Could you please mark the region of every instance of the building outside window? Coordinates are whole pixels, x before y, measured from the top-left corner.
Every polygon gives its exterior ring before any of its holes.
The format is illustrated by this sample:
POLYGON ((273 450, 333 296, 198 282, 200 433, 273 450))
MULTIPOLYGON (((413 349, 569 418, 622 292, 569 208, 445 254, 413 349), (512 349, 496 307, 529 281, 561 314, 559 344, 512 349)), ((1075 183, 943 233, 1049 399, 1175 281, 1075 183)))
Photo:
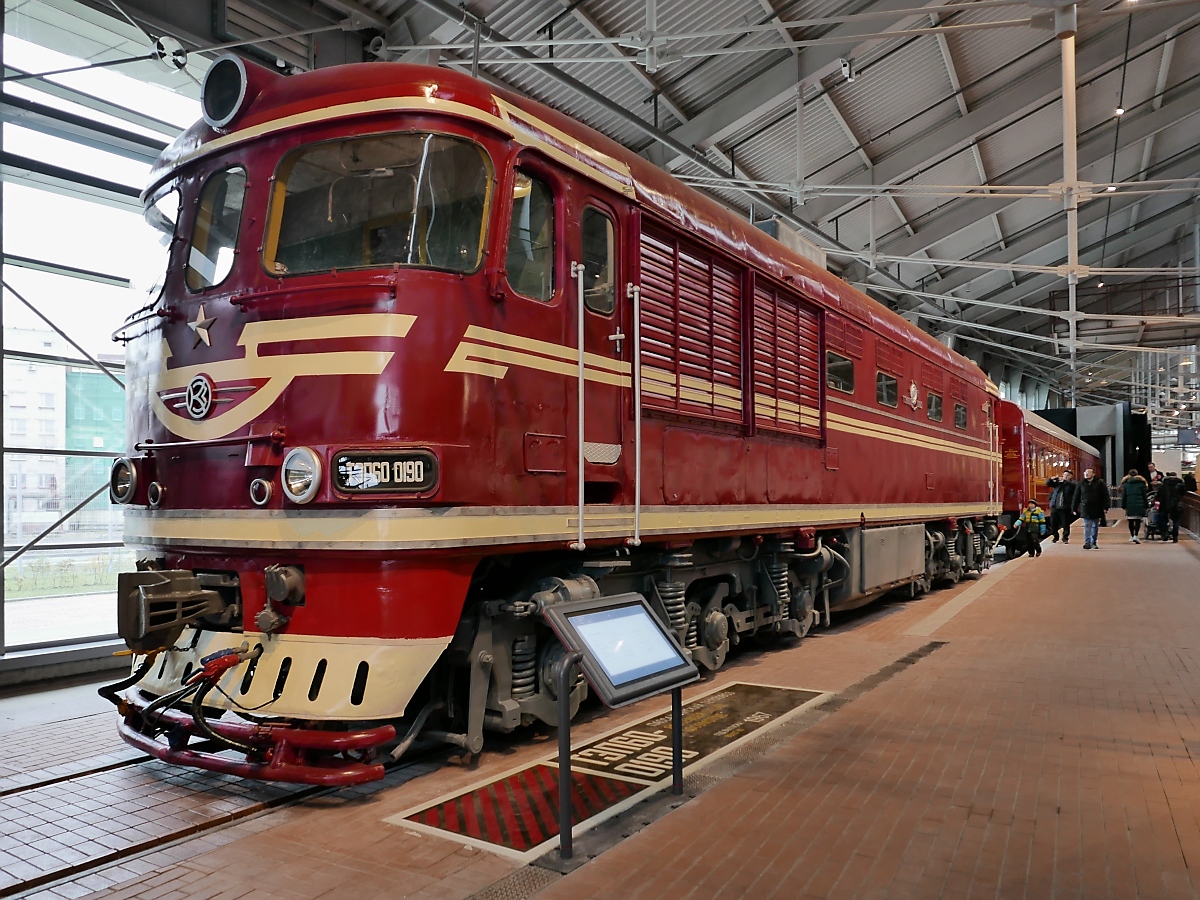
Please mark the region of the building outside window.
MULTIPOLYGON (((3 186, 5 276, 4 309, 4 539, 6 560, 49 528, 50 532, 4 570, 0 623, 0 653, 114 636, 116 573, 134 569, 134 554, 122 547, 122 511, 109 503, 106 492, 85 503, 105 483, 112 456, 125 452, 123 388, 25 306, 16 293, 123 380, 123 349, 108 337, 127 315, 147 303, 147 291, 161 279, 165 249, 143 217, 138 195, 145 186, 156 149, 113 145, 84 133, 74 137, 46 134, 8 120, 3 129, 3 151, 67 173, 52 185, 17 166, 7 166, 3 186), (117 186, 100 192, 84 183, 91 178, 117 186), (35 261, 37 266, 16 265, 14 256, 35 261), (45 452, 18 454, 10 450, 32 447, 45 452), (82 504, 81 511, 60 522, 65 513, 82 504)), ((199 117, 198 84, 208 60, 196 56, 186 72, 170 71, 150 61, 7 83, 2 90, 21 101, 143 135, 164 147, 199 117)), ((4 50, 6 67, 17 72, 45 72, 146 53, 144 36, 121 18, 94 14, 84 5, 50 0, 8 4, 4 50), (62 34, 71 35, 71 56, 50 48, 63 46, 62 34)))

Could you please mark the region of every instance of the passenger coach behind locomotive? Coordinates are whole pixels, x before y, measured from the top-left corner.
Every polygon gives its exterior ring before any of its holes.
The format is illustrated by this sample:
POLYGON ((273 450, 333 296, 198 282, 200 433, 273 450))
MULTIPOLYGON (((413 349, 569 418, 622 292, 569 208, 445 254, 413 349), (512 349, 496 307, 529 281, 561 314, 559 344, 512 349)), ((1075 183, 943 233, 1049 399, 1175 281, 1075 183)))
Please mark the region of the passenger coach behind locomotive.
POLYGON ((1095 448, 1036 414, 1008 401, 998 401, 998 418, 1001 436, 1002 460, 1002 512, 999 523, 1004 530, 1003 542, 1006 546, 1016 536, 1020 513, 1029 499, 1035 499, 1044 511, 1049 523, 1051 491, 1046 482, 1070 471, 1077 482, 1088 467, 1102 474, 1101 460, 1095 448))
MULTIPOLYGON (((119 582, 120 632, 139 656, 121 702, 124 739, 166 760, 255 777, 342 784, 382 777, 376 753, 395 739, 394 723, 477 753, 485 731, 553 719, 562 650, 540 613, 563 599, 639 591, 703 667, 720 668, 730 647, 753 636, 806 633, 819 613, 861 604, 896 586, 915 592, 987 565, 984 540, 999 509, 994 389, 970 362, 614 142, 550 109, 447 70, 373 62, 281 78, 228 56, 215 62, 204 82, 204 118, 162 154, 146 194, 148 217, 172 239, 163 295, 119 332, 128 345, 130 457, 113 465, 112 497, 127 506, 125 540, 144 556, 119 582), (244 758, 187 747, 195 734, 242 752, 244 758)), ((588 689, 579 679, 570 700, 576 707, 588 689)))

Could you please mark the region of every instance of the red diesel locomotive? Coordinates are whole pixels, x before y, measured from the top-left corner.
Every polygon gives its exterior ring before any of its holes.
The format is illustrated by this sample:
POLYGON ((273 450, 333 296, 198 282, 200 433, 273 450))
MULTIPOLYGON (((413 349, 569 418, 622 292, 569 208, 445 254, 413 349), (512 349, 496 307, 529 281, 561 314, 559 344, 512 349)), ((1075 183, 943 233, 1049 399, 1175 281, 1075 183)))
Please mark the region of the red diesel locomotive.
MULTIPOLYGON (((405 725, 397 756, 420 735, 479 752, 485 732, 553 720, 563 649, 540 617, 548 603, 632 591, 642 594, 703 668, 720 668, 730 647, 755 636, 806 633, 815 620, 902 586, 914 592, 986 567, 1001 505, 997 391, 971 362, 623 147, 553 110, 449 70, 388 63, 354 65, 283 77, 224 56, 204 79, 204 119, 161 156, 145 195, 148 219, 170 237, 170 263, 161 297, 117 333, 127 344, 129 457, 114 463, 110 494, 127 505, 125 538, 143 557, 118 583, 120 632, 136 655, 133 675, 118 687, 124 739, 165 760, 258 778, 343 785, 382 777, 380 757, 405 725)), ((570 698, 576 707, 588 690, 580 677, 570 698)))

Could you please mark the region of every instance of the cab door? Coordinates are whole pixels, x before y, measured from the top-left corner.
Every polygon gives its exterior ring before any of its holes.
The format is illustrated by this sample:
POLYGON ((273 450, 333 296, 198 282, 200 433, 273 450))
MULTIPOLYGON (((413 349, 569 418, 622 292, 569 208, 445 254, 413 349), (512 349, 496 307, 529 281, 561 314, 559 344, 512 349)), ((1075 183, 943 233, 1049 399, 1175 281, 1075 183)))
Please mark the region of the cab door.
POLYGON ((578 344, 579 317, 582 313, 585 368, 583 399, 583 420, 586 502, 603 503, 616 501, 621 486, 623 401, 630 384, 631 341, 625 323, 625 271, 628 263, 621 233, 621 217, 617 207, 582 189, 573 204, 568 238, 572 265, 571 311, 567 318, 573 323, 574 344, 578 344))

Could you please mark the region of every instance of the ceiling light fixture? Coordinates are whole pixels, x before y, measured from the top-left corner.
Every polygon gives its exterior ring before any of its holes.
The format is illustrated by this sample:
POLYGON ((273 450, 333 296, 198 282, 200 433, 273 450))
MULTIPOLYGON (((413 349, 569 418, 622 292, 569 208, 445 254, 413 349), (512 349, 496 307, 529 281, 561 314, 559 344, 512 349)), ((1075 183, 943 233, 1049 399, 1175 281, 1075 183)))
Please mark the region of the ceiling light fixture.
POLYGON ((1124 108, 1118 106, 1115 110, 1115 116, 1122 116, 1125 112, 1124 108))
POLYGON ((1107 192, 1115 192, 1117 189, 1116 185, 1109 185, 1105 188, 1107 192))

